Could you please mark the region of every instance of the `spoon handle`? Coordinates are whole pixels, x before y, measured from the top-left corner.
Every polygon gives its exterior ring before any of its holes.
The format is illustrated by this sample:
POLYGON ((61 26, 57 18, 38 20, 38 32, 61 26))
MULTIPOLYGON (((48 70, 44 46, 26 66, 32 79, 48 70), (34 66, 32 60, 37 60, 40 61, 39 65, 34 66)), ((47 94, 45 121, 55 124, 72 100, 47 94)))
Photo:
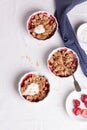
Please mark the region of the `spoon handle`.
POLYGON ((80 92, 81 90, 81 88, 79 84, 75 78, 74 74, 73 76, 72 74, 74 81, 74 85, 77 92, 80 92))

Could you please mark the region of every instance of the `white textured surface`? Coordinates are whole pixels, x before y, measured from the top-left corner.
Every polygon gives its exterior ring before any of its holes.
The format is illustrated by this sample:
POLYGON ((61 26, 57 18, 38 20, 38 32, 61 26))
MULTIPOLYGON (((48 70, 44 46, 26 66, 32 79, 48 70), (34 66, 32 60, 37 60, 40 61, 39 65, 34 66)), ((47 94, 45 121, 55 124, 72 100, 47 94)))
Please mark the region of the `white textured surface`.
MULTIPOLYGON (((0 0, 0 130, 55 130, 65 130, 63 129, 70 130, 74 129, 83 130, 87 130, 87 123, 85 122, 80 122, 74 121, 68 117, 68 116, 65 109, 65 100, 67 96, 74 88, 72 77, 67 78, 63 79, 59 78, 56 78, 52 75, 51 74, 47 68, 46 64, 46 60, 50 52, 57 47, 59 47, 63 46, 63 43, 58 33, 55 34, 55 36, 45 42, 39 41, 34 39, 30 36, 28 34, 26 28, 26 22, 28 18, 29 14, 30 15, 35 11, 41 10, 45 10, 52 13, 53 14, 55 10, 54 1, 52 0, 46 0, 48 1, 42 0, 27 0, 23 1, 19 0, 0 0), (34 104, 25 102, 25 101, 20 98, 18 91, 18 82, 21 77, 24 73, 35 70, 33 71, 38 70, 45 73, 47 77, 48 77, 51 84, 51 87, 50 92, 47 98, 43 101, 39 103, 34 104)), ((73 28, 76 32, 76 28, 82 23, 87 22, 87 2, 76 7, 69 13, 69 17, 73 28)), ((75 75, 77 79, 80 83, 82 87, 83 88, 87 88, 87 79, 83 74, 79 66, 78 72, 75 75)))

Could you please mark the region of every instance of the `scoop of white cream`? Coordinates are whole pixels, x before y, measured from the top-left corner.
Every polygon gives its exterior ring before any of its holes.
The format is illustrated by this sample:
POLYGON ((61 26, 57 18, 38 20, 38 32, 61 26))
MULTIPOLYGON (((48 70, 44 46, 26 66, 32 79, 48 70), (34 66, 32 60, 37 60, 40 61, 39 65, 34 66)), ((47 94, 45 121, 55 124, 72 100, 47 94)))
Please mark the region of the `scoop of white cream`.
POLYGON ((38 34, 44 33, 45 31, 45 27, 44 29, 43 25, 37 25, 39 26, 35 27, 34 32, 38 34))
POLYGON ((38 84, 32 83, 29 85, 28 86, 24 93, 22 94, 25 95, 33 95, 38 93, 39 91, 39 89, 38 84))

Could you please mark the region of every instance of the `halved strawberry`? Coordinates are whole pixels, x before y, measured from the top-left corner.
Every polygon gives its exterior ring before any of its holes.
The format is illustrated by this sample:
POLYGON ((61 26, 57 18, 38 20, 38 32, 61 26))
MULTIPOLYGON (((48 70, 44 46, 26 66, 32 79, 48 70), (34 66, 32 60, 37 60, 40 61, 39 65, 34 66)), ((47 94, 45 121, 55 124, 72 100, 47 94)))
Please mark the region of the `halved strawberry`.
POLYGON ((82 112, 81 108, 77 107, 73 109, 73 112, 76 116, 81 114, 81 110, 82 112))
POLYGON ((84 103, 86 108, 87 108, 87 102, 84 103))
POLYGON ((81 115, 85 118, 87 118, 87 109, 83 109, 81 113, 81 115))
POLYGON ((73 101, 74 107, 76 107, 80 106, 80 101, 78 99, 74 99, 73 101))
POLYGON ((81 96, 81 98, 82 102, 86 103, 87 101, 87 95, 85 94, 81 96))

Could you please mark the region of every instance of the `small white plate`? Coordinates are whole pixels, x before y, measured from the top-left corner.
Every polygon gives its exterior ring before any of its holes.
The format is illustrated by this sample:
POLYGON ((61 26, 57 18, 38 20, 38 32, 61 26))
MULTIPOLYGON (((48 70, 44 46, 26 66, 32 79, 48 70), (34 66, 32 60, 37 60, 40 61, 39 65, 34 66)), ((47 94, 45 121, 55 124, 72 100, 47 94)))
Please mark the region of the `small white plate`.
POLYGON ((82 93, 83 94, 87 94, 87 89, 83 89, 83 90, 80 91, 82 92, 78 92, 74 91, 70 93, 66 100, 66 105, 65 103, 66 110, 68 114, 72 119, 76 119, 80 121, 87 121, 87 118, 83 118, 81 115, 75 116, 77 115, 74 115, 73 111, 72 111, 74 107, 73 102, 74 99, 77 99, 81 101, 80 104, 81 102, 80 106, 80 108, 85 109, 86 109, 84 103, 82 103, 81 98, 82 93))

